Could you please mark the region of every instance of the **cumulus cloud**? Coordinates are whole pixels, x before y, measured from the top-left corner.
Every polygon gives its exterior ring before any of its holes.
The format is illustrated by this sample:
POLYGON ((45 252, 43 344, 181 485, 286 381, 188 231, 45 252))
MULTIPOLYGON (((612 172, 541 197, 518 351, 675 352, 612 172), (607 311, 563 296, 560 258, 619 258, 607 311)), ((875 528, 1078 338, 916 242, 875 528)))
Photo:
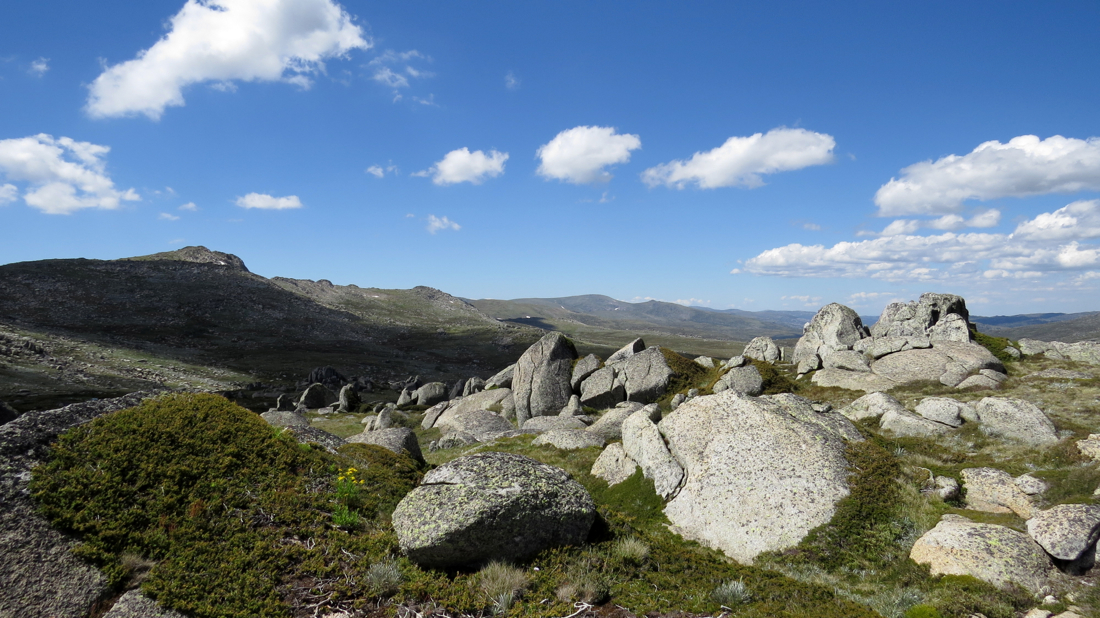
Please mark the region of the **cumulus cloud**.
POLYGON ((36 77, 42 77, 49 69, 49 59, 44 57, 40 57, 33 61, 32 61, 27 72, 36 77))
POLYGON ((1100 237, 1100 199, 1074 202, 1051 213, 1042 213, 1033 219, 1019 224, 1014 233, 1015 237, 1037 240, 1076 240, 1100 237))
POLYGON ((857 233, 857 236, 891 236, 903 234, 912 234, 923 228, 927 228, 945 231, 957 231, 968 227, 979 228, 994 227, 1000 223, 1001 214, 999 210, 989 209, 978 213, 968 219, 956 214, 948 214, 935 219, 925 220, 898 219, 887 225, 882 232, 877 232, 864 230, 857 233))
MULTIPOLYGON (((109 152, 110 147, 84 142, 79 142, 67 137, 55 138, 44 133, 29 137, 0 140, 0 175, 11 181, 28 183, 22 197, 25 203, 48 214, 70 214, 78 210, 88 208, 115 209, 124 201, 137 201, 141 198, 133 189, 117 190, 105 170, 104 156, 109 152)), ((14 200, 18 187, 6 183, 0 193, 0 202, 5 196, 9 201, 14 200)))
POLYGON ((345 56, 352 49, 367 49, 372 45, 346 11, 331 0, 188 0, 183 8, 170 20, 168 33, 148 49, 140 52, 136 58, 107 68, 91 85, 86 110, 93 117, 112 117, 142 114, 158 120, 167 106, 184 106, 183 87, 207 81, 228 90, 234 88, 233 81, 285 81, 306 89, 312 84, 309 75, 324 71, 324 60, 345 56))
POLYGON ((520 80, 515 76, 514 72, 510 71, 505 75, 505 85, 507 89, 512 90, 518 89, 520 85, 520 80))
POLYGON ((11 184, 0 185, 0 205, 4 205, 16 201, 18 198, 18 187, 11 184))
POLYGON ((1070 193, 1085 190, 1100 190, 1100 138, 1078 139, 1053 136, 1043 140, 1033 135, 1023 135, 1003 144, 998 141, 985 142, 966 155, 950 155, 937 160, 917 163, 901 170, 901 178, 893 178, 876 192, 875 199, 879 216, 898 216, 922 214, 944 214, 960 211, 965 200, 987 200, 1008 197, 1021 197, 1054 193, 1070 193))
POLYGON ((461 229, 461 226, 457 223, 445 216, 441 217, 437 217, 434 215, 429 215, 428 220, 427 231, 433 235, 440 230, 452 230, 457 231, 461 229))
POLYGON ((238 197, 236 201, 236 205, 248 209, 280 210, 301 208, 302 204, 298 196, 294 195, 282 197, 274 197, 270 195, 252 192, 242 197, 238 197))
POLYGON ((764 184, 762 175, 794 170, 832 162, 835 140, 831 135, 804 130, 780 127, 763 134, 759 133, 745 137, 730 137, 723 145, 706 152, 697 152, 689 160, 676 160, 647 169, 642 175, 643 181, 650 186, 664 185, 679 189, 693 183, 703 189, 739 186, 754 188, 764 184))
POLYGON ((492 149, 488 155, 480 150, 471 153, 468 148, 464 147, 447 153, 444 158, 428 169, 413 174, 413 176, 432 176, 434 185, 447 185, 468 182, 475 184, 479 184, 487 178, 500 176, 504 171, 504 166, 509 157, 508 153, 502 153, 492 149))
POLYGON ((757 274, 785 276, 832 277, 869 277, 892 281, 909 280, 927 281, 972 276, 987 279, 1025 279, 1037 277, 1036 273, 1090 269, 1100 266, 1100 248, 1080 242, 1100 238, 1100 200, 1077 201, 1053 212, 1041 214, 1019 224, 1013 234, 968 233, 958 234, 951 232, 927 236, 903 233, 857 242, 841 242, 831 246, 793 244, 764 251, 746 262, 745 270, 757 274))
POLYGON ((584 184, 609 181, 613 176, 604 169, 611 165, 629 162, 631 151, 641 148, 641 141, 638 135, 617 133, 613 127, 579 126, 560 132, 551 141, 539 148, 536 154, 541 161, 538 173, 548 179, 555 179, 577 184, 584 184))
POLYGON ((172 221, 176 221, 180 219, 180 217, 172 214, 161 212, 158 218, 162 220, 172 221))
MULTIPOLYGON (((414 66, 415 62, 431 62, 432 58, 416 50, 401 52, 387 50, 367 63, 367 68, 371 70, 373 80, 393 89, 394 102, 402 100, 403 96, 399 90, 410 87, 410 79, 434 77, 433 73, 414 66)), ((426 100, 414 97, 418 103, 426 100)))
POLYGON ((178 210, 189 211, 197 211, 198 209, 197 205, 193 202, 189 202, 180 206, 178 210))

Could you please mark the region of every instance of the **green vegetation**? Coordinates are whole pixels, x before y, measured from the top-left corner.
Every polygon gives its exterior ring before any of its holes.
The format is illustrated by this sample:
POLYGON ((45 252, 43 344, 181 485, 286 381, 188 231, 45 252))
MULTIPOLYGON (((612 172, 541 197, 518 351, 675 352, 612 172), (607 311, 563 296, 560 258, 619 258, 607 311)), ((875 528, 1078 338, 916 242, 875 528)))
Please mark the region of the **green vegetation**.
POLYGON ((972 328, 971 332, 974 338, 975 342, 987 349, 1007 367, 1009 363, 1015 362, 1016 359, 1005 351, 1005 348, 1009 346, 1018 346, 1018 344, 1006 338, 1000 337, 996 337, 979 332, 976 328, 972 328))
POLYGON ((760 374, 763 382, 763 394, 768 395, 784 393, 798 393, 802 385, 793 381, 789 376, 775 365, 767 362, 754 359, 750 359, 751 364, 756 367, 760 374))

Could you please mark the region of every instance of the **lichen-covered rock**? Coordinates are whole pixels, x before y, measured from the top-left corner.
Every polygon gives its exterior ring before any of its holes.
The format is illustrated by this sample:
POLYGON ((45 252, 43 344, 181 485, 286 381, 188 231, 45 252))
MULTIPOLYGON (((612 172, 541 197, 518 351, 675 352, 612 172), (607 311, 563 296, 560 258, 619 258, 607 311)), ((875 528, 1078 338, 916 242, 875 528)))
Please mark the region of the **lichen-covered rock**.
POLYGON ((463 388, 462 396, 465 398, 477 393, 484 391, 486 385, 486 381, 478 377, 471 377, 466 382, 463 388))
POLYGON ((136 406, 152 393, 134 393, 123 397, 79 403, 53 410, 28 412, 0 427, 0 532, 0 616, 54 616, 58 618, 82 618, 88 614, 93 605, 108 593, 106 576, 71 553, 76 540, 52 528, 38 513, 37 505, 31 500, 28 488, 32 468, 46 460, 49 447, 63 431, 85 423, 103 414, 136 406))
POLYGON ((605 480, 611 487, 630 478, 636 471, 638 467, 637 463, 632 459, 627 454, 621 442, 616 442, 607 446, 594 463, 590 472, 593 476, 605 480))
POLYGON ((1062 562, 1059 566, 1074 574, 1082 574, 1093 566, 1097 541, 1100 537, 1100 506, 1087 504, 1063 504, 1037 513, 1026 523, 1028 533, 1042 548, 1054 558, 1062 562))
POLYGON ((928 337, 933 340, 970 341, 968 326, 969 314, 963 298, 958 296, 949 294, 925 293, 920 296, 919 300, 906 303, 894 302, 885 307, 879 319, 871 330, 871 334, 877 339, 889 337, 928 337))
POLYGON ((653 480, 656 492, 663 498, 667 498, 674 494, 683 480, 684 472, 682 468, 669 451, 656 424, 652 420, 650 411, 644 408, 627 417, 622 426, 623 446, 628 456, 641 467, 646 478, 653 480))
POLYGON ((444 415, 436 425, 445 433, 452 431, 463 432, 473 435, 480 442, 492 440, 502 436, 501 434, 518 435, 510 421, 490 411, 478 409, 464 411, 451 415, 444 415))
POLYGON ((514 373, 516 365, 512 364, 507 367, 485 381, 485 389, 498 388, 511 388, 514 376, 514 373))
POLYGON ((859 341, 869 335, 858 314, 850 308, 833 302, 820 309, 806 326, 803 335, 796 344, 792 360, 798 367, 798 372, 803 373, 820 368, 822 359, 834 351, 849 350, 859 341))
POLYGON ((338 396, 321 383, 313 383, 302 394, 298 402, 298 407, 304 407, 308 409, 316 409, 328 406, 338 400, 338 396))
POLYGON ((973 417, 975 413, 972 407, 965 403, 950 398, 940 397, 929 397, 921 400, 915 409, 916 413, 927 419, 953 427, 961 426, 967 416, 973 417))
POLYGON ((579 429, 561 429, 544 432, 536 437, 532 444, 536 446, 543 445, 549 445, 562 450, 571 450, 595 447, 602 447, 607 443, 602 438, 595 434, 579 429))
POLYGON ((585 414, 582 405, 578 396, 574 394, 570 397, 569 401, 563 409, 559 412, 559 416, 579 416, 585 414))
POLYGON ((540 434, 552 430, 572 429, 583 430, 589 426, 578 417, 570 416, 542 416, 529 419, 521 425, 521 430, 526 433, 536 433, 540 434))
POLYGON ((760 395, 763 391, 763 379, 756 366, 750 364, 740 367, 732 368, 723 375, 715 385, 714 392, 719 393, 727 390, 751 396, 760 395))
POLYGON ((338 448, 346 443, 344 439, 323 430, 310 426, 291 426, 285 428, 285 431, 293 435, 298 442, 302 444, 316 444, 320 446, 330 453, 336 454, 338 448))
POLYGON ((1047 342, 1031 339, 1020 339, 1019 343, 1021 352, 1026 355, 1044 354, 1048 358, 1059 360, 1068 360, 1095 365, 1100 365, 1100 342, 1094 341, 1085 341, 1073 343, 1066 343, 1057 341, 1047 342))
POLYGON ((817 370, 811 380, 813 384, 824 387, 837 387, 855 391, 862 391, 870 393, 887 391, 897 386, 898 383, 882 376, 867 372, 850 371, 833 368, 817 370))
POLYGON ((1078 450, 1084 455, 1096 461, 1100 461, 1100 434, 1090 434, 1087 439, 1078 441, 1076 443, 1078 450))
POLYGON ((889 411, 905 411, 905 407, 893 397, 887 394, 879 392, 873 392, 859 398, 840 410, 840 414, 853 421, 857 421, 872 418, 879 418, 889 411))
POLYGON ((944 434, 950 431, 952 427, 928 419, 903 409, 901 410, 891 410, 885 413, 880 419, 880 428, 895 436, 902 437, 926 437, 944 434))
POLYGON ((186 618, 184 614, 162 607, 154 600, 146 596, 139 590, 130 590, 121 596, 102 618, 186 618))
MULTIPOLYGON (((778 401, 728 392, 692 399, 664 418, 659 425, 677 462, 682 466, 686 477, 678 494, 668 504, 664 512, 680 535, 720 550, 737 561, 748 564, 761 552, 786 549, 797 544, 810 530, 831 520, 836 502, 848 494, 848 464, 845 458, 846 440, 823 424, 797 419, 778 401)), ((839 415, 833 411, 819 414, 839 415)))
POLYGON ((448 390, 446 384, 439 382, 432 382, 423 385, 417 389, 412 394, 413 399, 416 401, 416 405, 425 406, 432 406, 443 401, 448 400, 448 390))
MULTIPOLYGON (((494 413, 490 408, 500 406, 502 411, 504 402, 511 394, 511 390, 504 387, 473 394, 456 401, 451 402, 437 415, 433 424, 428 427, 446 425, 450 419, 456 416, 480 410, 484 410, 494 413)), ((429 415, 426 415, 423 424, 428 422, 429 415)))
POLYGON ((578 357, 573 343, 559 332, 550 332, 526 350, 517 362, 512 384, 512 393, 515 401, 516 417, 521 426, 528 418, 557 414, 568 401, 573 392, 570 382, 573 361, 578 357))
POLYGON ((574 366, 572 371, 570 383, 574 392, 578 392, 583 381, 600 368, 601 364, 599 358, 594 354, 590 354, 578 360, 574 366))
POLYGON ((987 397, 977 402, 974 407, 984 431, 992 435, 1010 439, 1035 447, 1050 445, 1058 442, 1057 432, 1051 420, 1035 405, 1027 401, 1019 399, 987 397))
POLYGON ((864 355, 854 350, 840 350, 828 354, 822 358, 822 364, 825 369, 837 369, 855 372, 871 372, 870 366, 864 355))
POLYGON ((750 341, 743 351, 742 356, 770 363, 775 363, 779 361, 781 357, 781 351, 777 345, 771 337, 759 336, 750 341))
POLYGON ((635 402, 624 402, 624 406, 612 408, 608 410, 586 430, 599 436, 608 441, 619 440, 622 438, 622 424, 630 415, 644 407, 641 403, 635 402))
POLYGON ((612 367, 603 367, 594 372, 581 383, 580 396, 582 405, 599 409, 612 407, 626 399, 626 392, 625 385, 616 375, 616 370, 612 367))
POLYGON ((407 388, 402 390, 400 394, 396 403, 397 407, 403 406, 415 401, 411 391, 407 388))
POLYGON ((352 385, 348 384, 343 386, 340 390, 338 396, 338 412, 344 413, 357 411, 361 401, 358 393, 352 385))
POLYGON ((940 522, 916 541, 910 553, 910 558, 920 564, 930 565, 932 575, 968 575, 999 586, 1013 582, 1035 592, 1042 588, 1052 571, 1051 563, 1044 550, 1026 534, 998 525, 977 523, 958 515, 944 515, 940 522))
POLYGON ((293 411, 288 412, 280 411, 268 411, 260 415, 266 422, 275 427, 304 426, 309 426, 310 422, 304 415, 293 411))
POLYGON ((969 509, 995 513, 1014 513, 1025 519, 1030 518, 1035 510, 1030 498, 1016 483, 1014 478, 1006 472, 994 468, 982 467, 961 470, 961 476, 966 492, 966 504, 969 509))
POLYGON ((655 401, 665 393, 674 374, 660 348, 652 347, 631 356, 617 368, 617 375, 621 377, 625 385, 627 400, 645 403, 655 401))
POLYGON ((1049 485, 1043 480, 1028 474, 1022 474, 1014 479, 1015 484, 1027 495, 1031 496, 1040 495, 1049 489, 1049 485))
POLYGON ((646 349, 646 345, 642 338, 636 338, 608 357, 604 364, 610 365, 621 362, 626 360, 635 354, 639 353, 646 349))
POLYGON ((549 547, 584 543, 595 518, 595 504, 586 490, 562 470, 517 454, 488 452, 457 458, 427 473, 421 485, 408 494, 397 506, 392 518, 401 549, 413 561, 423 566, 441 568, 483 563, 494 559, 508 561, 521 559, 549 547))
POLYGON ((398 454, 406 453, 414 459, 420 462, 424 461, 417 437, 413 431, 405 427, 395 427, 376 431, 368 431, 349 437, 346 441, 350 443, 358 443, 376 445, 398 454))

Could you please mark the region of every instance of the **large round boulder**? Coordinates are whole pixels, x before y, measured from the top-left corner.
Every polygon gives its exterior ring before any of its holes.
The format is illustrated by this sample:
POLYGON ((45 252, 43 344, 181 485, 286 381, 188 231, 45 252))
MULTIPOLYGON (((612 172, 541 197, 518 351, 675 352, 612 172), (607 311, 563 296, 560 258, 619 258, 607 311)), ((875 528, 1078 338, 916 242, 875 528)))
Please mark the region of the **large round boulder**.
POLYGON ((822 308, 805 327, 803 335, 796 344, 792 360, 798 367, 798 373, 804 373, 821 368, 822 359, 835 351, 850 350, 855 344, 869 334, 857 313, 848 307, 836 303, 832 303, 822 308))
POLYGON ((691 399, 658 424, 671 452, 684 471, 685 478, 677 496, 666 505, 665 513, 680 535, 718 549, 741 563, 750 563, 762 552, 785 549, 796 545, 810 530, 831 520, 837 501, 849 494, 845 434, 858 437, 858 430, 837 412, 816 412, 808 401, 797 398, 757 398, 730 392, 691 399))
POLYGON ((547 415, 556 415, 568 402, 573 393, 571 383, 573 361, 577 358, 577 352, 571 341, 559 332, 550 332, 525 351, 516 364, 512 384, 517 419, 521 425, 528 418, 547 415))
POLYGON ((460 457, 429 472, 421 484, 399 503, 392 518, 401 549, 413 561, 424 566, 441 568, 483 563, 492 560, 519 560, 551 546, 578 544, 585 541, 595 518, 595 504, 586 490, 563 470, 517 454, 489 452, 460 457))

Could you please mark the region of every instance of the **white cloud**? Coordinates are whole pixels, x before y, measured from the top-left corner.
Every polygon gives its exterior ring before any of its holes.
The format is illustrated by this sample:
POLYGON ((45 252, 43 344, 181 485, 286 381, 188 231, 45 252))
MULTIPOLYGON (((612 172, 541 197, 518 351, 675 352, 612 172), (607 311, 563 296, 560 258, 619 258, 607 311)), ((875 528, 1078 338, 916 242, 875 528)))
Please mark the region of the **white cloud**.
POLYGON ((0 185, 0 205, 4 205, 16 201, 18 198, 18 187, 11 184, 0 185))
POLYGON ((440 218, 433 215, 429 215, 428 220, 427 231, 433 235, 440 230, 445 230, 449 229, 457 231, 461 229, 461 226, 457 223, 444 216, 440 218))
POLYGON ((822 226, 818 224, 810 222, 802 223, 801 227, 806 230, 811 231, 820 231, 822 228, 822 226))
POLYGON ((183 87, 210 81, 224 88, 233 88, 233 80, 252 81, 284 81, 306 88, 311 84, 309 75, 324 71, 324 60, 345 56, 352 49, 367 49, 372 45, 349 14, 331 0, 188 0, 180 12, 171 18, 167 34, 134 59, 109 67, 91 84, 87 110, 92 117, 110 117, 142 114, 157 120, 167 106, 184 106, 183 87))
POLYGON ((1031 220, 1019 224, 1014 233, 1015 237, 1039 240, 1074 240, 1100 237, 1100 199, 1074 202, 1051 213, 1043 213, 1031 220))
MULTIPOLYGON (((84 142, 78 142, 67 137, 55 138, 45 133, 30 137, 0 140, 0 175, 17 182, 22 181, 29 184, 22 197, 27 204, 48 214, 68 214, 84 208, 116 209, 122 201, 138 201, 141 197, 132 189, 118 191, 106 173, 103 158, 109 151, 110 147, 84 142)), ((14 196, 13 185, 4 185, 5 195, 14 196)))
POLYGON ((687 299, 678 299, 671 302, 686 306, 710 306, 712 301, 693 298, 687 299))
POLYGON ((1001 216, 1000 210, 990 209, 978 213, 968 220, 957 214, 948 214, 932 220, 921 220, 899 219, 892 222, 881 232, 862 230, 857 232, 857 236, 891 236, 903 234, 913 234, 923 228, 927 228, 945 231, 957 231, 967 227, 984 228, 994 227, 999 224, 1001 216))
POLYGON ((179 216, 168 213, 161 212, 158 218, 161 220, 174 221, 180 220, 179 216))
POLYGON ((505 85, 507 89, 512 90, 518 89, 521 83, 519 79, 515 76, 514 72, 510 71, 505 75, 505 85))
POLYGON ((194 202, 189 202, 179 207, 179 210, 188 211, 195 211, 199 210, 197 206, 194 202))
MULTIPOLYGON (((372 79, 392 89, 395 103, 404 98, 398 90, 411 87, 410 78, 415 79, 434 77, 434 73, 414 67, 412 63, 416 61, 431 62, 432 58, 416 50, 397 52, 393 50, 387 50, 370 61, 367 66, 372 72, 372 79)), ((434 105, 434 101, 426 101, 415 96, 414 101, 434 105)))
POLYGON ((934 161, 925 161, 903 168, 900 179, 893 178, 879 189, 875 196, 879 216, 897 216, 921 214, 941 214, 957 212, 966 200, 987 200, 1008 197, 1021 197, 1053 193, 1070 193, 1085 190, 1100 190, 1100 138, 1078 139, 1055 136, 1042 140, 1033 134, 1012 138, 1005 145, 997 141, 984 142, 966 156, 950 155, 934 161))
POLYGON ((34 76, 39 77, 43 76, 49 69, 49 59, 44 57, 40 57, 34 61, 33 60, 27 72, 34 76))
POLYGON ((299 197, 294 195, 282 197, 276 197, 266 194, 261 194, 253 192, 242 197, 238 197, 236 201, 236 205, 248 209, 262 209, 275 210, 294 209, 302 207, 299 197))
POLYGON ((396 174, 400 172, 397 166, 392 164, 392 163, 384 167, 380 165, 372 165, 363 171, 378 178, 383 178, 387 173, 396 174))
POLYGON ((509 157, 508 153, 502 153, 492 149, 488 155, 479 150, 471 153, 468 148, 464 147, 447 153, 444 158, 428 169, 412 174, 414 176, 433 176, 433 183, 437 185, 446 185, 467 182, 474 184, 479 184, 487 178, 496 177, 504 173, 504 165, 509 157))
POLYGON ((1100 266, 1100 247, 1079 242, 1100 238, 1100 200, 1074 202, 1051 213, 1043 213, 1018 225, 1013 234, 968 233, 958 234, 951 232, 928 236, 901 233, 863 241, 838 243, 832 246, 793 244, 764 251, 746 262, 745 269, 755 274, 781 276, 836 277, 868 277, 891 281, 914 280, 920 281, 949 280, 956 282, 969 278, 990 279, 1032 279, 1043 273, 1089 269, 1100 266))
POLYGON ((374 80, 392 88, 405 88, 409 86, 408 80, 405 76, 395 72, 388 67, 381 67, 375 71, 373 78, 374 80))
POLYGON ((761 175, 793 170, 832 162, 835 139, 829 135, 806 130, 780 127, 763 134, 759 133, 746 137, 731 137, 721 146, 706 152, 697 152, 688 160, 676 160, 645 170, 641 177, 648 186, 664 185, 680 189, 694 182, 699 188, 711 188, 741 186, 752 188, 764 185, 761 175))
POLYGON ((627 134, 617 134, 613 127, 579 126, 560 132, 551 141, 539 148, 536 154, 542 160, 537 172, 547 179, 555 179, 577 184, 606 182, 613 176, 603 168, 607 166, 629 162, 631 151, 641 148, 639 135, 627 134))

